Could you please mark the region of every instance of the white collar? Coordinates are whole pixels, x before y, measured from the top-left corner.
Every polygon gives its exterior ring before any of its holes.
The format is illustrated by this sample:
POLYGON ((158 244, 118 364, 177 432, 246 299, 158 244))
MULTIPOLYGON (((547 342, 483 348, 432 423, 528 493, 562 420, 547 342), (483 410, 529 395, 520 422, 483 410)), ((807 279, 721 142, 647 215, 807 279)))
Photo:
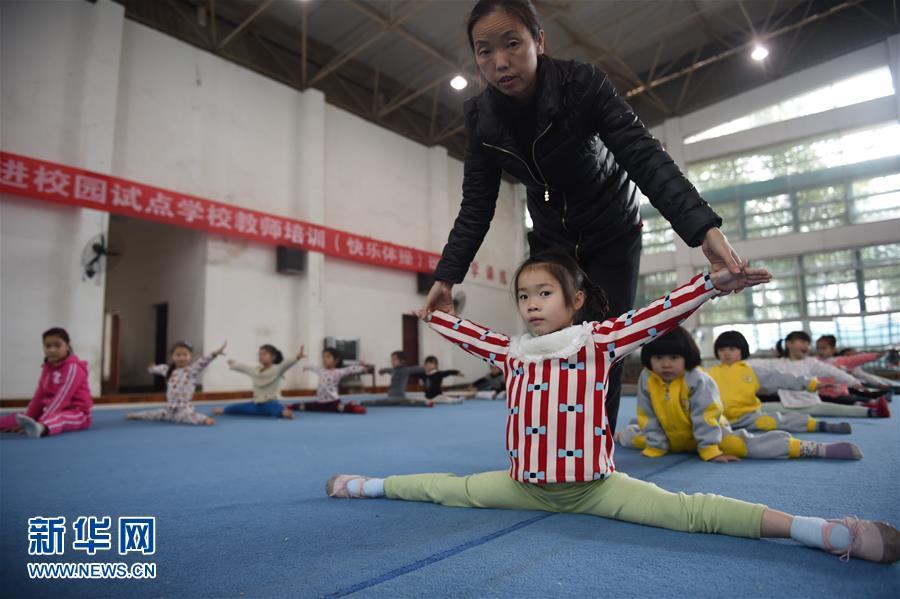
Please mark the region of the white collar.
POLYGON ((508 353, 510 357, 525 362, 540 362, 546 359, 555 358, 566 358, 578 352, 591 339, 593 330, 592 323, 585 322, 579 325, 574 325, 549 334, 537 336, 528 333, 511 338, 508 353))

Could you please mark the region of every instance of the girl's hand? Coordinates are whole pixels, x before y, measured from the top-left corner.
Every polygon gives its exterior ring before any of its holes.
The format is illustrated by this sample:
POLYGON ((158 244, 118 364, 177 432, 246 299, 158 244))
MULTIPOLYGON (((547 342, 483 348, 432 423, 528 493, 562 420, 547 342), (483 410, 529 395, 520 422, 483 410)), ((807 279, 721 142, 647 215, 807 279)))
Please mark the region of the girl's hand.
POLYGON ((451 292, 453 284, 444 281, 436 280, 433 285, 421 309, 416 312, 417 316, 424 320, 432 311, 439 310, 455 316, 451 292))
POLYGON ((723 454, 709 460, 711 462, 724 463, 735 462, 739 462, 740 458, 731 455, 723 454))
POLYGON ((237 363, 233 360, 229 359, 227 363, 230 368, 233 368, 236 364, 237 363))
POLYGON ((741 263, 742 269, 736 274, 725 268, 721 268, 711 273, 711 279, 714 287, 725 294, 752 286, 768 283, 772 278, 772 274, 765 269, 757 268, 749 268, 748 263, 745 261, 741 263))
POLYGON ((224 342, 222 346, 213 352, 213 356, 218 356, 224 354, 224 351, 227 345, 227 341, 225 342, 224 342))
POLYGON ((304 350, 305 350, 305 346, 301 345, 299 352, 295 355, 298 361, 303 359, 307 357, 304 350))

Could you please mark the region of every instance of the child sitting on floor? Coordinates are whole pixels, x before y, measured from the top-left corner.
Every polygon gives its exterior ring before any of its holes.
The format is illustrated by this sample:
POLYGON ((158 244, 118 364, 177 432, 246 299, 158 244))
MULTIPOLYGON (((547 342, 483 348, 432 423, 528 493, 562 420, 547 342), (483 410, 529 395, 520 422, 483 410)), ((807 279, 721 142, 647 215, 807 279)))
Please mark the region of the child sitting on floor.
POLYGON ((10 414, 0 417, 0 431, 17 432, 36 438, 91 428, 92 419, 91 411, 93 403, 88 383, 88 365, 74 354, 68 333, 65 329, 56 327, 45 331, 42 336, 43 351, 45 356, 36 390, 24 413, 10 414))
POLYGON ((303 345, 297 354, 285 361, 282 353, 274 346, 269 343, 260 347, 258 354, 259 366, 254 366, 239 364, 232 360, 227 361, 230 369, 245 374, 251 378, 254 396, 253 401, 229 405, 224 408, 214 408, 213 414, 263 416, 290 419, 294 417, 291 409, 281 404, 281 385, 285 373, 305 357, 303 345))
POLYGON ((432 407, 435 402, 429 398, 423 399, 408 398, 405 393, 408 382, 412 376, 422 376, 426 373, 423 367, 416 365, 407 365, 407 359, 404 351, 398 350, 390 354, 391 368, 382 368, 377 373, 381 375, 390 375, 391 379, 386 399, 366 402, 368 406, 411 406, 432 407))
POLYGON ((151 365, 147 370, 152 374, 167 378, 167 405, 159 409, 130 413, 124 417, 128 420, 163 421, 195 425, 213 425, 216 420, 195 410, 192 401, 201 373, 215 358, 224 353, 227 342, 218 349, 192 363, 192 345, 186 341, 180 341, 174 345, 171 355, 172 364, 151 365))
POLYGON ((762 412, 762 403, 757 396, 758 392, 776 393, 781 389, 814 392, 819 384, 816 378, 779 372, 765 363, 757 363, 756 367, 751 367, 746 361, 749 357, 749 345, 745 337, 738 331, 725 331, 717 337, 714 343, 714 350, 721 363, 708 369, 707 373, 716 382, 724 409, 724 415, 734 429, 746 429, 758 431, 783 430, 795 432, 825 432, 849 435, 851 428, 848 423, 832 423, 816 420, 807 414, 784 412, 762 412))
POLYGON ((423 380, 425 389, 425 398, 435 403, 452 404, 457 404, 462 402, 464 398, 443 393, 442 384, 444 378, 451 376, 456 376, 460 375, 460 371, 455 369, 445 370, 439 370, 439 363, 437 357, 430 355, 425 358, 424 363, 424 373, 420 375, 423 380))
POLYGON ((510 464, 508 471, 489 472, 460 477, 450 474, 421 474, 378 478, 344 474, 332 476, 326 483, 326 494, 338 498, 386 498, 439 503, 450 506, 513 509, 527 509, 589 514, 681 531, 715 533, 750 538, 771 537, 788 538, 836 554, 889 563, 900 560, 900 531, 887 524, 848 517, 837 521, 795 516, 759 505, 710 494, 678 495, 616 471, 613 459, 614 442, 609 433, 604 401, 609 369, 643 344, 672 329, 707 300, 718 295, 771 280, 766 270, 749 268, 744 262, 738 275, 724 269, 694 277, 690 282, 643 308, 603 321, 607 307, 604 295, 568 255, 530 257, 518 270, 513 280, 519 314, 530 332, 514 338, 444 312, 420 313, 433 329, 472 355, 495 364, 504 371, 507 393, 506 445, 510 464))
POLYGON ((703 460, 726 463, 745 458, 757 459, 780 458, 861 459, 862 455, 857 446, 850 443, 820 443, 800 440, 781 430, 772 430, 754 434, 745 429, 733 430, 724 415, 717 385, 700 367, 700 352, 691 335, 682 327, 675 327, 671 332, 648 343, 641 349, 641 360, 644 367, 638 382, 637 399, 637 424, 632 424, 617 434, 618 440, 623 446, 641 449, 646 457, 659 457, 671 452, 696 452, 703 460))
POLYGON ((888 379, 863 370, 862 365, 879 359, 884 356, 886 352, 864 352, 860 353, 850 348, 845 348, 838 353, 837 346, 837 338, 833 335, 821 335, 816 342, 816 352, 819 359, 844 370, 859 380, 866 386, 874 390, 876 396, 893 391, 900 386, 900 381, 888 379))
POLYGON ((362 363, 358 365, 343 367, 343 359, 339 351, 334 348, 326 348, 322 354, 322 367, 306 366, 302 370, 318 373, 319 379, 315 401, 294 403, 289 406, 292 410, 326 412, 337 412, 351 414, 364 414, 368 411, 365 406, 353 401, 343 402, 338 393, 338 385, 341 379, 347 376, 364 373, 373 371, 371 365, 362 363))

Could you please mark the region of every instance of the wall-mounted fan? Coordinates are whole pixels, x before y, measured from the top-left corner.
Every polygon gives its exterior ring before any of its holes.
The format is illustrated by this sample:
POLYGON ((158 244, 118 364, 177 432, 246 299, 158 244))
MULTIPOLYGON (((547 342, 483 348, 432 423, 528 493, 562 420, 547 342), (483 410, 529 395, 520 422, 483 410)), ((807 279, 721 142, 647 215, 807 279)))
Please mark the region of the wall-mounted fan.
POLYGON ((84 279, 93 279, 96 275, 100 275, 106 270, 107 264, 107 256, 116 256, 119 254, 109 252, 106 243, 105 236, 101 233, 90 239, 83 250, 81 257, 81 262, 84 279))

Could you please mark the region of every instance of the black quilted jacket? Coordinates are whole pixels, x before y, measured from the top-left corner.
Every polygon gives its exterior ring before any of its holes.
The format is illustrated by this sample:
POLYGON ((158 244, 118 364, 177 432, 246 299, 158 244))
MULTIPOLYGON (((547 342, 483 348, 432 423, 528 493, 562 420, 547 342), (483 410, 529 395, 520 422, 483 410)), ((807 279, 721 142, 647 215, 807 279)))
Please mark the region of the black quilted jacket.
POLYGON ((464 164, 463 196, 460 210, 435 273, 435 279, 456 283, 462 282, 487 232, 494 212, 503 170, 526 185, 528 206, 534 223, 534 236, 540 245, 560 249, 581 257, 640 226, 639 204, 635 183, 669 222, 678 235, 691 247, 700 245, 708 228, 721 225, 721 220, 617 92, 605 73, 588 64, 553 59, 540 57, 535 136, 530 148, 518 147, 509 125, 508 104, 491 87, 464 104, 468 140, 464 164))

